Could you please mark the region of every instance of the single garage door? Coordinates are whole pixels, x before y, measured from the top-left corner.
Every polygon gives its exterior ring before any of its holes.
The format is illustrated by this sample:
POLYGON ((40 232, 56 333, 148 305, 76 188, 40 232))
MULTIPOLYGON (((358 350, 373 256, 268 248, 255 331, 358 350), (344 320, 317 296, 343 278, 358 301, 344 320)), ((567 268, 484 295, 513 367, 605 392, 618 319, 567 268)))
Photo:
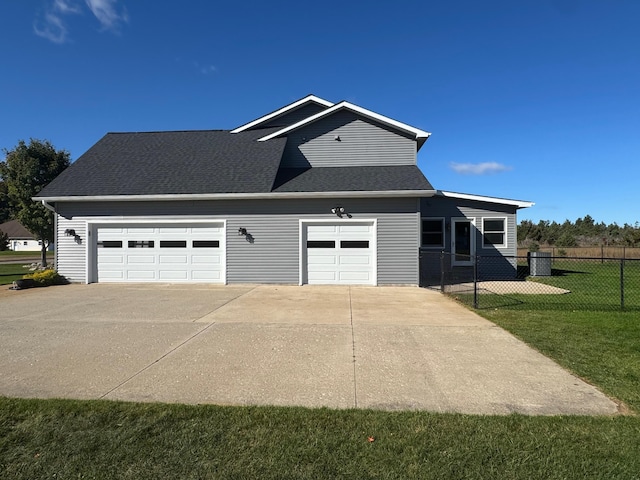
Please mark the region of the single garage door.
POLYGON ((166 225, 130 224, 97 226, 96 233, 97 282, 184 282, 225 283, 224 268, 224 223, 213 223, 211 224, 178 224, 166 225))
POLYGON ((305 255, 306 261, 306 283, 313 284, 349 284, 372 285, 376 284, 375 271, 375 230, 373 222, 346 222, 344 223, 310 223, 306 225, 305 255))

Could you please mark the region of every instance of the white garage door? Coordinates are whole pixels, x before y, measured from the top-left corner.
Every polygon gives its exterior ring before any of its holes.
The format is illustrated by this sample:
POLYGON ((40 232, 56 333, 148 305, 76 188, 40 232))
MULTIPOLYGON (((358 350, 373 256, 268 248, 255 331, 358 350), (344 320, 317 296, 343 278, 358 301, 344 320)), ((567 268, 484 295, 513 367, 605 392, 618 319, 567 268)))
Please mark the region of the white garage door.
POLYGON ((375 271, 374 226, 373 222, 349 222, 347 223, 312 223, 306 225, 306 238, 304 247, 306 251, 306 283, 313 284, 358 284, 375 285, 375 271))
POLYGON ((98 226, 96 237, 97 282, 187 282, 224 283, 224 225, 220 223, 210 224, 137 225, 131 224, 98 226))

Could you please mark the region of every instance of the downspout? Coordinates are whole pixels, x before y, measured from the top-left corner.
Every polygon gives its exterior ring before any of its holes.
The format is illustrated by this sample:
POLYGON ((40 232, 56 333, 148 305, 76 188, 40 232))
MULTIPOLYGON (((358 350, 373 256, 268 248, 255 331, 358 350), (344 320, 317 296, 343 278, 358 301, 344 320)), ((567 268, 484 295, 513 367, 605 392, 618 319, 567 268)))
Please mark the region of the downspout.
MULTIPOLYGON (((57 254, 58 256, 57 239, 58 234, 57 229, 57 214, 55 208, 46 201, 45 200, 41 200, 42 205, 47 209, 54 213, 54 245, 56 245, 55 249, 54 258, 54 268, 57 268, 58 262, 57 254)), ((48 251, 49 245, 44 246, 48 251)), ((44 245, 44 239, 43 242, 44 245)))
POLYGON ((56 212, 55 208, 44 200, 41 200, 42 205, 46 208, 51 211, 55 214, 56 212))

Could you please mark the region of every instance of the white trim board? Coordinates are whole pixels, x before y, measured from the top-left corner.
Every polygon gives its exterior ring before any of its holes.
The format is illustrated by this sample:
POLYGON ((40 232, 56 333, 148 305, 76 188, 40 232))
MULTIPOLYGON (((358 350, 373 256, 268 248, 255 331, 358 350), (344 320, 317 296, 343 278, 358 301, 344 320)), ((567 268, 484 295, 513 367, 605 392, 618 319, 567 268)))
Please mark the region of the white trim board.
POLYGON ((310 95, 283 107, 275 111, 234 129, 229 132, 233 134, 242 132, 280 116, 288 112, 296 109, 310 103, 315 103, 327 107, 331 107, 335 104, 311 94, 310 95))
POLYGON ((506 199, 502 198, 460 193, 438 190, 437 190, 435 196, 440 196, 449 198, 470 200, 514 206, 519 209, 531 207, 536 204, 533 202, 520 200, 506 199))
POLYGON ((80 196, 34 197, 31 199, 47 204, 54 202, 112 201, 165 201, 196 200, 273 199, 316 198, 372 198, 395 197, 431 197, 436 195, 437 190, 388 190, 386 191, 342 191, 320 192, 277 192, 255 193, 227 193, 205 194, 164 194, 142 195, 102 195, 80 196))
POLYGON ((348 110, 379 122, 386 125, 413 135, 417 139, 426 139, 432 134, 376 113, 345 101, 343 101, 323 111, 309 117, 301 121, 259 139, 257 141, 267 141, 271 139, 285 134, 314 122, 332 114, 340 110, 348 110))

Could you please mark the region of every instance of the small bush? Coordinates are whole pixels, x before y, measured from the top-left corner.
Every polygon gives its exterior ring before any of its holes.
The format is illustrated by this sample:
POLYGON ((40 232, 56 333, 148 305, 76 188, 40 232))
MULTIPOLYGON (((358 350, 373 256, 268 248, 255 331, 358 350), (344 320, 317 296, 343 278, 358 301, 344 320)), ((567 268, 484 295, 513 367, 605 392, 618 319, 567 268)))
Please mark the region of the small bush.
POLYGON ((65 279, 61 276, 53 269, 44 269, 46 270, 37 271, 31 274, 28 274, 23 277, 25 279, 31 279, 35 282, 40 286, 60 285, 66 283, 65 279))

